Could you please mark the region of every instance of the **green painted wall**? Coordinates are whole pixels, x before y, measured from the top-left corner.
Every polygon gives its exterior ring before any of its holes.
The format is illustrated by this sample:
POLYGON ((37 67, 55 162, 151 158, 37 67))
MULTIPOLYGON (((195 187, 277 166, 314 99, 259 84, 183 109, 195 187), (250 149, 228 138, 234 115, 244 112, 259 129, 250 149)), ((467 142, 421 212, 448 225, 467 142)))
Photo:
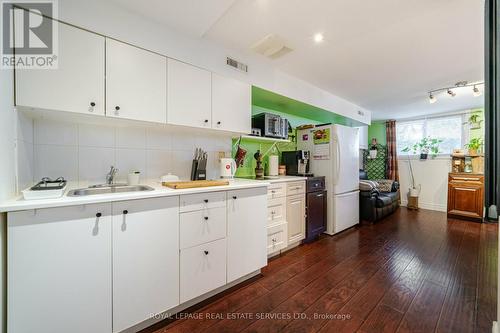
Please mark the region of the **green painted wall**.
POLYGON ((386 145, 386 127, 385 122, 372 122, 372 123, 368 128, 368 144, 370 144, 372 138, 376 138, 378 143, 382 145, 386 145))
MULTIPOLYGON (((298 126, 306 124, 311 124, 315 125, 325 123, 340 124, 348 126, 361 126, 361 123, 351 119, 320 108, 315 107, 305 103, 253 86, 252 89, 252 114, 254 115, 265 112, 276 114, 287 118, 294 129, 298 126)), ((256 166, 256 162, 253 156, 258 149, 264 154, 269 151, 270 152, 263 159, 266 172, 269 155, 278 154, 283 151, 291 151, 296 150, 296 142, 278 142, 276 145, 278 149, 274 148, 270 151, 268 150, 272 147, 273 142, 249 140, 243 138, 241 141, 241 147, 248 151, 243 166, 239 167, 236 173, 236 177, 252 176, 255 174, 254 170, 256 166)), ((238 138, 233 138, 232 153, 234 157, 237 149, 238 138)))
POLYGON ((315 121, 319 123, 327 123, 340 124, 348 126, 362 126, 364 124, 357 121, 330 111, 316 107, 282 95, 254 86, 252 86, 252 105, 271 110, 276 110, 285 113, 288 117, 295 116, 302 119, 307 119, 315 121))

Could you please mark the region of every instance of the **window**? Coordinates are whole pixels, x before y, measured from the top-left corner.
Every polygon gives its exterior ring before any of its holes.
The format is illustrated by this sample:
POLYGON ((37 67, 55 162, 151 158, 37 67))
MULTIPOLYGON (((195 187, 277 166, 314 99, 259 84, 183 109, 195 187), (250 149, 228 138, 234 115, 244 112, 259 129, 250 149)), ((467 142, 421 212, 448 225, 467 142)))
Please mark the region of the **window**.
MULTIPOLYGON (((462 148, 465 141, 462 129, 463 120, 462 115, 455 115, 451 116, 406 121, 396 122, 397 154, 407 154, 401 151, 406 147, 411 147, 425 137, 430 137, 443 140, 439 146, 439 154, 451 154, 454 148, 462 148)), ((413 154, 413 150, 408 153, 413 154)))

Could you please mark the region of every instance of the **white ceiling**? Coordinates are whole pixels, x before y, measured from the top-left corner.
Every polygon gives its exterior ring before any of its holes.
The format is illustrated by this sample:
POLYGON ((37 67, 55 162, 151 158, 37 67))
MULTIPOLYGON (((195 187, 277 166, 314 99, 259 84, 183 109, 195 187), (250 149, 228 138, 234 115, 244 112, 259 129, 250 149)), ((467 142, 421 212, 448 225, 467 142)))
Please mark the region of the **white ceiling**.
POLYGON ((459 92, 455 98, 449 98, 446 94, 438 95, 438 102, 430 105, 427 99, 429 90, 451 85, 460 80, 479 81, 484 80, 483 57, 483 26, 484 0, 305 0, 150 0, 146 1, 126 0, 112 0, 130 10, 184 32, 199 37, 209 39, 219 44, 251 54, 251 45, 270 34, 276 34, 284 38, 294 51, 272 62, 280 69, 372 111, 374 119, 401 118, 483 106, 483 97, 474 98, 469 90, 459 92), (324 43, 314 44, 313 35, 318 32, 324 33, 324 43))

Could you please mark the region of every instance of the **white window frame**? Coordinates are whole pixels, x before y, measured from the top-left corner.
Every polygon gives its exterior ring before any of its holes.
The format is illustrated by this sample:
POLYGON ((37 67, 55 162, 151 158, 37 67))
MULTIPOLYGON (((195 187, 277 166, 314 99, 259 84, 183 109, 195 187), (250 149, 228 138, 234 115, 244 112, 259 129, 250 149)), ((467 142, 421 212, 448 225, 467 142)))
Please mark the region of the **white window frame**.
MULTIPOLYGON (((469 130, 467 126, 466 127, 467 120, 470 114, 470 109, 468 111, 450 114, 433 116, 418 118, 404 119, 396 121, 396 127, 398 122, 401 123, 406 123, 418 121, 423 121, 423 137, 427 137, 427 124, 429 120, 448 118, 454 118, 460 116, 462 125, 461 128, 461 148, 463 149, 465 144, 469 141, 469 130)), ((419 153, 414 154, 411 150, 409 153, 397 153, 399 158, 408 158, 408 155, 412 159, 419 159, 419 153)), ((450 159, 451 152, 449 153, 440 153, 436 154, 436 158, 441 159, 450 159)))

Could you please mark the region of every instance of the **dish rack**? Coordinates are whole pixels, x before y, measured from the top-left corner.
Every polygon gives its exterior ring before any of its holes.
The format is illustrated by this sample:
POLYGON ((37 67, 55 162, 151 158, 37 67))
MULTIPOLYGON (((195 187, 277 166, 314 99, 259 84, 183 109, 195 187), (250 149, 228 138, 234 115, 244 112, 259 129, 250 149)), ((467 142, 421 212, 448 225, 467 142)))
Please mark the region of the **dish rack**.
POLYGON ((46 199, 57 198, 61 197, 64 193, 67 183, 67 182, 62 176, 54 180, 47 177, 43 177, 41 181, 36 184, 28 189, 22 191, 25 200, 42 199, 46 199))

